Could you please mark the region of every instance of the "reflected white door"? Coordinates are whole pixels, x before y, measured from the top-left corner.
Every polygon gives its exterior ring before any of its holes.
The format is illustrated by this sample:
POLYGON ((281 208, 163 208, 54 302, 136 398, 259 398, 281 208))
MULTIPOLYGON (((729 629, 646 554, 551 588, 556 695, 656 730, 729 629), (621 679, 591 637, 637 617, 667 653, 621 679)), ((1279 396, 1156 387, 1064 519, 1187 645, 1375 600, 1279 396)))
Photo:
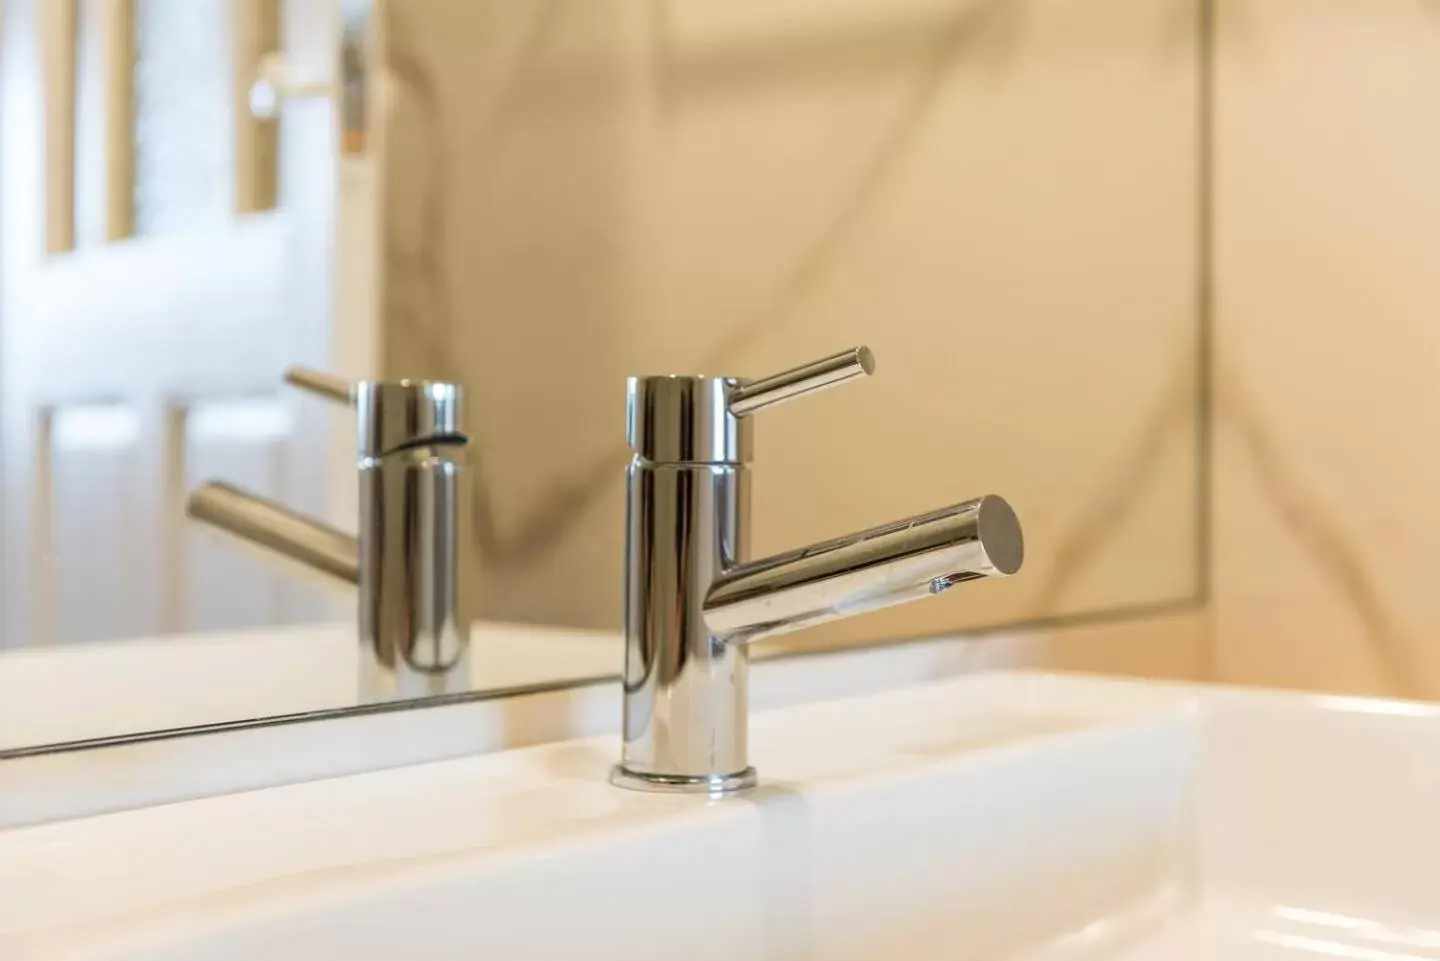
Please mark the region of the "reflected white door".
POLYGON ((291 622, 328 616, 336 610, 329 595, 185 524, 183 492, 203 476, 222 476, 312 512, 324 507, 327 413, 314 401, 280 390, 280 372, 289 362, 323 367, 328 351, 331 231, 336 163, 335 107, 329 98, 285 102, 277 123, 256 120, 248 108, 248 89, 261 56, 278 49, 296 72, 331 75, 340 31, 337 0, 3 0, 0 60, 0 395, 1 647, 291 622))

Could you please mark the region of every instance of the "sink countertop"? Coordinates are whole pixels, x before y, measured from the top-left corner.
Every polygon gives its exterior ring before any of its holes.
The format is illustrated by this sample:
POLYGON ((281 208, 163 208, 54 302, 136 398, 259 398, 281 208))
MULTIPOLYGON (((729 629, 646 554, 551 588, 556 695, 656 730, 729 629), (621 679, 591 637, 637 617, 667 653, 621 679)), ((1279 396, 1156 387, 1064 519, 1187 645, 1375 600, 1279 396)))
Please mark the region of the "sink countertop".
MULTIPOLYGON (((508 649, 544 652, 526 662, 532 670, 546 661, 559 670, 548 685, 519 696, 469 698, 419 707, 399 701, 380 712, 364 712, 297 723, 260 723, 194 735, 180 730, 91 750, 47 752, 0 762, 0 829, 425 763, 616 731, 620 721, 619 686, 613 667, 595 672, 585 684, 586 671, 619 662, 619 636, 534 627, 515 627, 508 649)), ((1032 636, 998 634, 983 638, 941 638, 798 658, 782 658, 758 644, 751 673, 751 705, 758 709, 897 688, 980 669, 1013 666, 1034 660, 1039 641, 1032 636)), ((163 662, 175 668, 194 657, 197 669, 174 697, 213 715, 225 702, 204 700, 206 689, 228 690, 253 652, 254 635, 215 635, 223 656, 173 643, 163 662), (238 673, 224 674, 228 662, 238 673)), ((277 656, 261 662, 271 671, 298 660, 291 692, 312 699, 318 684, 337 682, 326 644, 342 643, 354 656, 348 633, 338 626, 317 643, 307 629, 257 635, 277 656)), ((68 685, 59 709, 86 716, 87 725, 104 722, 105 710, 68 685)), ((169 713, 175 709, 151 688, 159 704, 136 698, 139 685, 127 703, 169 713)), ((92 682, 99 684, 106 651, 98 650, 99 660, 80 658, 92 682)), ((48 698, 27 689, 24 703, 55 710, 53 687, 48 698)), ((490 624, 484 630, 506 636, 511 627, 490 624)))
POLYGON ((1440 834, 1431 825, 1440 800, 1440 708, 1410 703, 1002 671, 756 714, 752 747, 763 785, 749 796, 720 800, 623 792, 603 780, 619 744, 606 736, 0 833, 0 889, 19 893, 0 902, 0 956, 100 961, 259 957, 435 958, 524 957, 730 958, 742 956, 1100 959, 1344 957, 1372 961, 1440 960, 1440 834))

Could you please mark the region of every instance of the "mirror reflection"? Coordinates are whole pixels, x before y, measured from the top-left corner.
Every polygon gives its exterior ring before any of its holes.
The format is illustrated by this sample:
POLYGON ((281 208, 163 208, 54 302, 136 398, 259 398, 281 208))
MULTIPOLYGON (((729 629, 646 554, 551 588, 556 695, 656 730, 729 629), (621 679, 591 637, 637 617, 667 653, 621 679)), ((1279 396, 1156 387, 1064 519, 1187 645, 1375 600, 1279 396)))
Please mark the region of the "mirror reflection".
POLYGON ((1197 399, 1201 44, 1194 1, 788 0, 780 6, 685 0, 339 2, 335 0, 5 0, 0 67, 0 539, 0 751, 154 730, 618 675, 625 665, 627 378, 675 374, 745 383, 860 344, 873 353, 874 377, 758 417, 748 438, 748 561, 984 495, 1001 495, 1024 527, 1024 573, 768 638, 754 646, 762 657, 1182 605, 1198 595, 1201 447, 1197 399))

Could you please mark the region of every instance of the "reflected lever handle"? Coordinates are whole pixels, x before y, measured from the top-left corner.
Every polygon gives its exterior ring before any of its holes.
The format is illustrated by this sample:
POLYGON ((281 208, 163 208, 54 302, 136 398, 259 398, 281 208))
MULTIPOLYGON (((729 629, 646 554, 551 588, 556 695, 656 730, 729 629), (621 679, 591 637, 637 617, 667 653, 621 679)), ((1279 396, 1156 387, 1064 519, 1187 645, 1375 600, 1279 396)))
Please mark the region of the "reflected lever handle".
POLYGON ((331 373, 295 366, 286 368, 283 376, 286 383, 316 395, 348 406, 354 403, 354 386, 349 380, 331 373))
POLYGON ((874 374, 876 360, 869 348, 861 345, 761 379, 745 382, 731 391, 729 397, 729 411, 737 417, 814 392, 832 387, 854 378, 874 374))

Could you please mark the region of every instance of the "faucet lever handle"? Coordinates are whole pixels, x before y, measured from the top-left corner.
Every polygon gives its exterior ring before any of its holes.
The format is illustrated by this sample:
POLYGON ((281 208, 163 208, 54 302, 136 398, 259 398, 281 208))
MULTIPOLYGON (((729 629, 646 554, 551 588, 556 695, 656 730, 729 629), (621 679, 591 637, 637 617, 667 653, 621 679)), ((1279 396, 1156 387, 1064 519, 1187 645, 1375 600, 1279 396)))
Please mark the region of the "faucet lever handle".
POLYGON ((875 360, 869 348, 861 345, 764 378, 748 381, 733 389, 729 396, 729 410, 736 417, 745 416, 763 408, 784 402, 809 393, 829 388, 854 378, 874 374, 875 360))
POLYGON ((283 379, 287 384, 307 391, 317 396, 349 406, 354 404, 355 396, 355 387, 350 381, 338 375, 297 366, 289 366, 284 372, 283 379))

